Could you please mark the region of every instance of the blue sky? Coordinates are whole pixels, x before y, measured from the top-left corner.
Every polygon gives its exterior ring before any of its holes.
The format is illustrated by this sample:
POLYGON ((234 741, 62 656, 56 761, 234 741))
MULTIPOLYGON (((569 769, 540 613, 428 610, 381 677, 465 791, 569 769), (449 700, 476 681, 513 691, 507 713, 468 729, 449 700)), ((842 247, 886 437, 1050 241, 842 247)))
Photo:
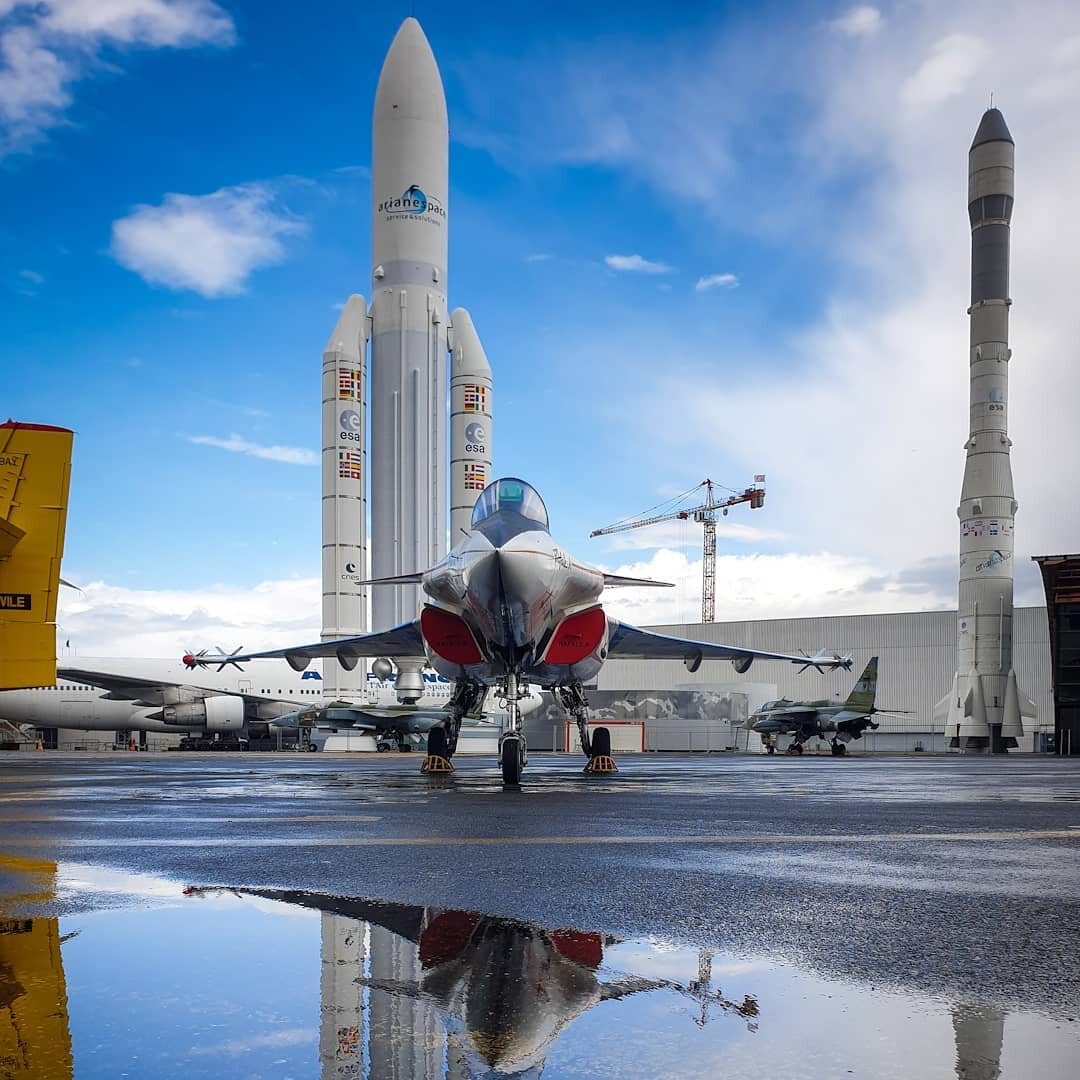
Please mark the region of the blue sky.
POLYGON ((190 631, 233 631, 227 610, 256 585, 265 591, 267 631, 315 626, 319 540, 318 446, 320 354, 346 295, 370 292, 370 115, 379 68, 397 25, 411 10, 423 23, 445 79, 451 127, 450 305, 469 307, 495 372, 495 471, 527 476, 548 499, 555 531, 579 556, 682 580, 677 599, 627 598, 626 614, 641 621, 695 617, 701 540, 694 531, 628 535, 620 546, 585 539, 591 529, 642 510, 708 476, 737 488, 764 471, 770 486, 764 511, 735 510, 721 539, 719 618, 948 606, 955 601, 956 506, 966 433, 966 147, 993 88, 1018 141, 1018 196, 1013 258, 1014 340, 1013 441, 1019 499, 1018 556, 1073 545, 1080 515, 1061 511, 1050 461, 1080 464, 1067 406, 1038 388, 1075 377, 1063 360, 1077 328, 1059 265, 1070 185, 1077 163, 1067 115, 1080 101, 1080 16, 1067 4, 1036 4, 1025 21, 1003 3, 973 31, 975 5, 673 5, 317 5, 299 19, 292 7, 210 0, 118 0, 105 11, 89 0, 0 1, 0 410, 22 420, 67 424, 78 431, 65 574, 97 589, 67 604, 68 620, 94 646, 132 648, 141 620, 185 616, 190 631))

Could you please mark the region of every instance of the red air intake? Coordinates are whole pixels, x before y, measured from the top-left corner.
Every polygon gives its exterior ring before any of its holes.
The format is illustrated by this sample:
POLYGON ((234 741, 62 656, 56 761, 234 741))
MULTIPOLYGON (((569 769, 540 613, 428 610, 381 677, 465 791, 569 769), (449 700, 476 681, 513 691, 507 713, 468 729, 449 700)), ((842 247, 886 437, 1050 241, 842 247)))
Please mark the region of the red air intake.
POLYGON ((601 607, 597 606, 567 617, 559 624, 554 633, 543 658, 547 664, 572 664, 580 661, 591 655, 603 641, 607 625, 606 617, 601 607))
POLYGON ((458 615, 426 604, 421 614, 421 630, 426 643, 441 658, 451 663, 463 665, 482 663, 484 658, 473 634, 466 622, 458 615))

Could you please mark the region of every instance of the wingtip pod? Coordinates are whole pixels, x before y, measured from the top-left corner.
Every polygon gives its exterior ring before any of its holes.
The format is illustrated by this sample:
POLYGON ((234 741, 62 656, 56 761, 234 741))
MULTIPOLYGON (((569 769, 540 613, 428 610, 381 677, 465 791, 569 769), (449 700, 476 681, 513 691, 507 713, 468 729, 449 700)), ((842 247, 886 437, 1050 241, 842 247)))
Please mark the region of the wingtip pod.
POLYGON ((838 670, 851 671, 853 662, 851 656, 843 656, 836 652, 828 653, 820 649, 814 656, 806 656, 804 662, 793 659, 792 663, 801 663, 799 674, 812 667, 820 673, 838 670))
POLYGON ((224 670, 227 666, 233 666, 242 671, 240 664, 235 658, 242 650, 242 646, 233 649, 232 653, 226 654, 219 647, 216 655, 208 655, 207 650, 201 650, 197 653, 190 650, 183 655, 182 662, 188 669, 204 668, 217 664, 219 672, 224 670))

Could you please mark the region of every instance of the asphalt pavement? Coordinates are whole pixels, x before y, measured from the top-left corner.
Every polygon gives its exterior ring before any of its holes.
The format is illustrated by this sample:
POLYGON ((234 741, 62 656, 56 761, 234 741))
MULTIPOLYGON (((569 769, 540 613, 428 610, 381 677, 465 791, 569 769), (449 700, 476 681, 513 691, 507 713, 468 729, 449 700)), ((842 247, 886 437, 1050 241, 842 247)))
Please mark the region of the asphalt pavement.
MULTIPOLYGON (((774 758, 730 755, 622 757, 617 776, 586 776, 577 758, 534 754, 520 790, 504 790, 491 759, 459 759, 450 778, 425 778, 416 755, 147 754, 47 754, 9 754, 0 761, 0 849, 12 855, 109 867, 165 877, 194 886, 266 887, 479 911, 549 926, 590 927, 633 939, 655 936, 786 961, 843 977, 1074 1014, 1080 990, 1080 762, 1048 757, 774 758)), ((79 910, 78 895, 64 898, 65 911, 79 910)))

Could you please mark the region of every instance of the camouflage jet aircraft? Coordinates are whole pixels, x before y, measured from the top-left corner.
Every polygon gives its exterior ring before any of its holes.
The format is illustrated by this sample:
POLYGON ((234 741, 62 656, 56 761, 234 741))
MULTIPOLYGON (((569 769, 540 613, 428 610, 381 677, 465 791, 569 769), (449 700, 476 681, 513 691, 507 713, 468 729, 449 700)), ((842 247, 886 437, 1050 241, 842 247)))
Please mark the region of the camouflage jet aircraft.
POLYGON ((794 740, 786 753, 802 755, 805 742, 814 737, 824 738, 831 735, 832 755, 843 756, 846 752, 846 743, 852 739, 859 740, 867 728, 876 729, 880 726, 871 717, 882 712, 897 714, 899 710, 882 710, 875 707, 878 659, 876 655, 870 660, 854 688, 843 703, 826 699, 805 701, 776 700, 765 703, 748 718, 746 726, 762 736, 768 753, 775 753, 775 735, 792 733, 794 740))

